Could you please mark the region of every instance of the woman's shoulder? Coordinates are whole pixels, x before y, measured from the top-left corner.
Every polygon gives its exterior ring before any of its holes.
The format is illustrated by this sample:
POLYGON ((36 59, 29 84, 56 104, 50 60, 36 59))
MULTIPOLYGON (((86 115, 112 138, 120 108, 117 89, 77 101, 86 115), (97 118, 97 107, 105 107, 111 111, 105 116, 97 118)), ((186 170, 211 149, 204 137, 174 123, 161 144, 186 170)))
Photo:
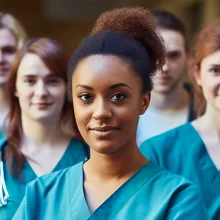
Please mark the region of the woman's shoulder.
POLYGON ((187 179, 179 175, 170 172, 165 170, 165 171, 160 173, 160 178, 159 176, 160 181, 158 181, 158 188, 160 188, 160 194, 161 200, 165 201, 169 201, 167 208, 167 215, 170 219, 174 219, 178 216, 182 216, 184 220, 187 216, 187 219, 209 219, 207 211, 205 207, 204 201, 202 200, 202 196, 198 188, 191 182, 187 179), (192 210, 196 210, 195 212, 192 210))
POLYGON ((173 188, 178 187, 184 185, 189 186, 193 186, 193 183, 189 181, 189 180, 182 176, 174 173, 166 169, 155 163, 151 161, 151 162, 148 163, 148 166, 150 169, 154 174, 152 177, 152 181, 155 181, 156 184, 156 181, 159 185, 161 183, 162 185, 173 186, 173 188), (165 184, 168 183, 169 181, 169 184, 165 184))
POLYGON ((87 144, 82 140, 78 138, 72 137, 70 139, 69 146, 74 148, 75 150, 79 149, 77 150, 85 150, 85 148, 89 148, 87 144))
POLYGON ((70 137, 70 144, 77 144, 81 145, 85 143, 79 138, 75 137, 70 137))
POLYGON ((69 141, 68 152, 69 154, 79 159, 79 158, 83 157, 84 159, 82 160, 86 160, 89 159, 90 155, 90 151, 89 147, 83 140, 76 138, 71 138, 70 143, 69 141))
POLYGON ((182 125, 172 129, 168 131, 156 136, 149 139, 148 141, 153 142, 155 142, 159 140, 166 140, 171 139, 176 141, 177 137, 181 141, 186 139, 186 135, 187 137, 191 137, 193 138, 198 135, 194 128, 190 122, 189 122, 182 125))
POLYGON ((193 189, 197 189, 196 188, 193 183, 184 177, 180 175, 174 173, 163 168, 162 169, 156 176, 155 174, 155 181, 156 181, 164 187, 169 187, 175 190, 179 188, 185 188, 189 187, 193 189), (168 183, 170 184, 167 184, 168 183))
POLYGON ((170 171, 151 161, 147 165, 146 163, 144 172, 147 173, 143 176, 149 176, 149 171, 151 174, 149 180, 149 184, 151 184, 154 186, 158 185, 158 188, 161 188, 161 192, 164 189, 166 192, 169 187, 171 191, 174 191, 179 189, 179 188, 183 189, 188 187, 192 189, 193 190, 197 189, 196 188, 193 183, 184 177, 180 175, 174 173, 170 171))
POLYGON ((160 135, 154 137, 147 140, 140 146, 140 150, 143 155, 150 160, 160 164, 162 166, 167 168, 167 164, 170 164, 172 166, 173 163, 181 163, 186 156, 194 155, 193 151, 198 151, 198 149, 204 148, 203 144, 199 135, 190 122, 183 125, 166 132, 160 135))
POLYGON ((165 149, 175 145, 186 145, 191 143, 201 138, 190 122, 188 122, 188 123, 172 129, 159 135, 153 137, 144 141, 142 145, 141 144, 140 149, 143 149, 148 146, 151 146, 165 149))
POLYGON ((162 169, 161 171, 157 173, 152 180, 153 183, 151 183, 155 186, 157 185, 160 190, 161 188, 160 193, 163 194, 164 192, 164 196, 171 196, 172 198, 176 197, 180 198, 182 197, 183 198, 188 195, 189 196, 192 198, 196 198, 197 200, 202 201, 200 193, 197 187, 189 180, 184 177, 174 173, 165 169, 162 169))
MULTIPOLYGON (((166 209, 167 216, 169 216, 169 219, 176 219, 181 213, 183 220, 185 216, 189 217, 189 210, 193 210, 197 208, 202 210, 200 213, 207 214, 205 210, 205 206, 202 200, 201 195, 199 191, 195 185, 187 179, 182 176, 173 173, 167 170, 162 168, 158 165, 151 162, 150 165, 150 169, 155 170, 154 175, 149 179, 145 183, 141 189, 141 193, 143 202, 149 203, 149 206, 154 205, 158 205, 158 207, 164 207, 161 209, 166 209), (150 193, 148 192, 150 188, 150 193)), ((200 219, 201 216, 198 217, 198 211, 197 215, 189 219, 196 219, 200 219)), ((202 219, 208 219, 206 218, 201 218, 202 219)), ((192 215, 195 213, 191 213, 192 215)))
POLYGON ((82 166, 83 162, 81 162, 73 166, 54 172, 41 176, 29 183, 27 187, 27 191, 37 192, 39 197, 42 193, 45 197, 45 193, 48 193, 55 190, 55 191, 61 189, 61 187, 66 185, 69 180, 72 173, 74 173, 77 177, 78 173, 82 172, 82 166))

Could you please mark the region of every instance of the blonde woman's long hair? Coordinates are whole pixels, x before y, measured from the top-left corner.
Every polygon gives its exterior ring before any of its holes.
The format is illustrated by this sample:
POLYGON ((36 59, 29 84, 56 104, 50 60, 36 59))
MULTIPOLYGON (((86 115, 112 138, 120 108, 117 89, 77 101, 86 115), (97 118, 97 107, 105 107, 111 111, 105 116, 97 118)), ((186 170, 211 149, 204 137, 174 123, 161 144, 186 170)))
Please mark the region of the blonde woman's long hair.
POLYGON ((27 35, 23 27, 19 21, 14 17, 11 15, 7 13, 1 13, 0 11, 0 29, 8 29, 13 35, 16 38, 17 42, 17 49, 20 49, 24 44, 27 40, 27 35))

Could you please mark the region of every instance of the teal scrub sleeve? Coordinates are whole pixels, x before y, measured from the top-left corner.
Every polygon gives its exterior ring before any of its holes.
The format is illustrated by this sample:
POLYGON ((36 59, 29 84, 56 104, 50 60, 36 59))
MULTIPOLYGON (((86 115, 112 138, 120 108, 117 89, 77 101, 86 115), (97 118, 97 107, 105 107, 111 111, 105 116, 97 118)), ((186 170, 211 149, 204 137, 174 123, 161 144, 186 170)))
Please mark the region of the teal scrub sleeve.
POLYGON ((211 220, 211 218, 209 218, 207 210, 204 203, 203 202, 200 194, 197 189, 194 185, 188 185, 184 190, 183 188, 180 192, 179 190, 174 193, 172 203, 170 204, 172 208, 170 208, 167 212, 167 220, 181 220, 185 219, 190 220, 211 220))
POLYGON ((156 148, 150 141, 151 140, 147 140, 145 141, 141 144, 140 149, 139 147, 141 153, 149 160, 157 164, 159 164, 160 158, 159 160, 160 154, 157 153, 157 149, 156 148))

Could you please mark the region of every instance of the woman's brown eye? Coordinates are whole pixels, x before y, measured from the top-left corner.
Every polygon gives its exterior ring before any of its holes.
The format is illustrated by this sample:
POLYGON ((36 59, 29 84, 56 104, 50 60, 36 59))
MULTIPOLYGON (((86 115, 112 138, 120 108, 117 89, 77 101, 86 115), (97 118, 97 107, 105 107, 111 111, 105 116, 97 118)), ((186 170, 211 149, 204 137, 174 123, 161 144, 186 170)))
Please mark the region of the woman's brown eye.
POLYGON ((79 96, 80 99, 84 101, 91 101, 92 100, 92 96, 88 94, 83 94, 79 96))
POLYGON ((211 73, 216 74, 214 75, 220 74, 220 68, 211 68, 210 71, 211 73))
POLYGON ((23 81, 27 84, 32 85, 35 83, 35 80, 33 79, 26 79, 23 81))
POLYGON ((116 94, 114 95, 110 98, 114 101, 122 100, 126 98, 126 96, 122 94, 116 94))

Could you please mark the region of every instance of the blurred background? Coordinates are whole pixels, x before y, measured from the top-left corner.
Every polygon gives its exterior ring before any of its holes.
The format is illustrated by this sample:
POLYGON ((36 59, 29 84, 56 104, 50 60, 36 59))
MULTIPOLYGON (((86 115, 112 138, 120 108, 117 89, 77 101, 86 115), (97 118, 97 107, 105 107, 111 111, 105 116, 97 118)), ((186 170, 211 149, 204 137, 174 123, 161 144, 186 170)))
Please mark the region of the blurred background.
POLYGON ((38 0, 34 1, 26 0, 2 0, 0 6, 0 12, 7 12, 13 15, 22 23, 30 38, 32 37, 43 36, 54 38, 59 42, 71 53, 83 37, 85 37, 90 31, 95 21, 101 12, 114 8, 126 6, 142 6, 151 9, 165 9, 177 15, 184 23, 188 32, 189 39, 204 25, 210 21, 219 17, 220 17, 220 0, 38 0))

